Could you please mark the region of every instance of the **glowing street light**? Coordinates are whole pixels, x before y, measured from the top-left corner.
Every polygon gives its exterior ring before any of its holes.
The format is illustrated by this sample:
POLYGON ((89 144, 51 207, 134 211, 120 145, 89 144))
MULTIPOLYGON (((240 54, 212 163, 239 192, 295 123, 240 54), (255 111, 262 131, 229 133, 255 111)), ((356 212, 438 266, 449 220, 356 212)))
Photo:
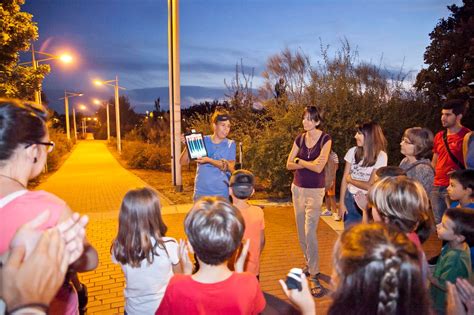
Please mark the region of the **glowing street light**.
MULTIPOLYGON (((39 62, 43 62, 53 60, 59 60, 62 62, 67 64, 72 62, 73 61, 73 57, 69 54, 65 53, 66 54, 56 55, 45 52, 40 51, 36 51, 35 52, 33 43, 31 43, 32 61, 19 63, 18 65, 23 65, 32 64, 34 70, 36 70, 39 64, 39 62), (36 59, 36 54, 38 54, 46 57, 47 58, 40 59, 36 59)), ((37 89, 35 92, 35 101, 37 104, 41 104, 41 84, 38 91, 37 89)))
POLYGON ((114 87, 115 104, 116 120, 116 127, 117 147, 118 153, 121 154, 121 142, 120 125, 120 121, 119 100, 119 89, 121 89, 125 90, 125 88, 119 86, 118 83, 118 76, 116 76, 114 80, 100 81, 102 80, 93 80, 94 84, 99 86, 104 85, 110 86, 114 87))
POLYGON ((66 123, 66 127, 67 139, 69 140, 71 139, 70 134, 70 129, 69 114, 69 110, 68 99, 71 97, 76 97, 83 96, 83 93, 77 93, 64 91, 64 98, 59 98, 61 99, 59 100, 64 99, 65 109, 66 123))

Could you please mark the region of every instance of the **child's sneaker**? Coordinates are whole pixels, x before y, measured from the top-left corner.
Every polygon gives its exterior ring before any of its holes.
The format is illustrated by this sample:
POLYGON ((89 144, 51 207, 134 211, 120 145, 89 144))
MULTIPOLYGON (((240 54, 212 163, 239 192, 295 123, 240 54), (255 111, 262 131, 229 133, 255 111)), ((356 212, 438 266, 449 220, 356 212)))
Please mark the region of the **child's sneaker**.
POLYGON ((337 213, 334 213, 333 215, 333 219, 336 221, 341 221, 342 220, 341 216, 337 213))
POLYGON ((325 211, 321 213, 321 216, 331 216, 332 214, 333 213, 329 210, 325 210, 325 211))

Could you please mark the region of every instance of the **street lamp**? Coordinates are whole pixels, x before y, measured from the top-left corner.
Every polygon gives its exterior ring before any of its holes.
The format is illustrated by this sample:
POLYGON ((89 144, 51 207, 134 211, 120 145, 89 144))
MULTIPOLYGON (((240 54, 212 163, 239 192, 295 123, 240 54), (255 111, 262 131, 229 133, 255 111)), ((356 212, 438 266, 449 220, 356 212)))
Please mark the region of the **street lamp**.
POLYGON ((68 99, 71 97, 76 97, 83 96, 83 93, 77 93, 64 91, 64 97, 62 98, 60 98, 60 100, 64 99, 65 110, 66 122, 66 127, 67 139, 69 140, 71 139, 70 134, 70 129, 69 114, 69 110, 68 99))
MULTIPOLYGON (((37 68, 39 64, 39 62, 42 62, 52 60, 59 60, 64 63, 71 63, 73 59, 71 55, 67 54, 55 55, 48 53, 40 51, 36 51, 35 52, 33 43, 31 43, 32 61, 19 63, 18 65, 23 65, 32 64, 34 70, 36 71, 37 68), (37 60, 36 58, 36 54, 42 55, 47 57, 42 59, 37 60)), ((35 92, 35 101, 37 104, 41 104, 41 84, 38 91, 37 89, 35 92)))
POLYGON ((115 80, 109 80, 105 81, 97 80, 94 81, 94 84, 99 85, 105 85, 114 87, 115 104, 116 120, 116 127, 117 147, 118 153, 121 154, 121 143, 120 126, 120 122, 119 101, 119 89, 121 89, 125 90, 125 88, 119 86, 118 83, 118 76, 116 76, 115 80))
MULTIPOLYGON (((73 114, 73 121, 74 135, 76 142, 77 140, 77 130, 76 121, 75 110, 75 106, 72 106, 73 114)), ((84 105, 80 104, 79 106, 78 104, 78 109, 81 110, 85 110, 88 108, 84 105)))
MULTIPOLYGON (((106 107, 106 111, 107 127, 107 141, 110 142, 110 130, 109 113, 109 103, 107 101, 103 101, 103 103, 106 107)), ((101 104, 101 101, 97 99, 94 99, 93 102, 94 104, 99 105, 101 104)))

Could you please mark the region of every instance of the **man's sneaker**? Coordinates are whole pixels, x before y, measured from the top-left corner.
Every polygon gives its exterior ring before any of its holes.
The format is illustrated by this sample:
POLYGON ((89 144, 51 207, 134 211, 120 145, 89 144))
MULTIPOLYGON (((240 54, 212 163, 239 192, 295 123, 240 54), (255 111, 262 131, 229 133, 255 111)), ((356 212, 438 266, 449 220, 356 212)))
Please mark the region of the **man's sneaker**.
POLYGON ((321 216, 331 216, 332 214, 333 213, 329 210, 325 210, 325 211, 321 213, 321 216))
POLYGON ((337 213, 334 213, 333 215, 333 219, 336 221, 341 221, 342 220, 341 216, 337 213))

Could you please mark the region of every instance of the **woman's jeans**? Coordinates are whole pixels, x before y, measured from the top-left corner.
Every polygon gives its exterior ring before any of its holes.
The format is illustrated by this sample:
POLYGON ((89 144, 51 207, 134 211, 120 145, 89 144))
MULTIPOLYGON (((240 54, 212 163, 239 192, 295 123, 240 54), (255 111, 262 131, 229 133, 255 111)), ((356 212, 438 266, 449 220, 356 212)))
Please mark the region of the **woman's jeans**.
POLYGON ((309 273, 312 275, 319 273, 319 257, 318 252, 317 229, 321 212, 321 206, 323 201, 325 190, 324 188, 302 188, 292 184, 291 189, 296 222, 299 242, 309 269, 309 273))
POLYGON ((348 229, 351 225, 362 222, 362 212, 359 208, 355 202, 354 197, 354 195, 347 190, 346 191, 344 198, 344 203, 346 207, 347 211, 347 212, 344 216, 344 229, 348 229))

